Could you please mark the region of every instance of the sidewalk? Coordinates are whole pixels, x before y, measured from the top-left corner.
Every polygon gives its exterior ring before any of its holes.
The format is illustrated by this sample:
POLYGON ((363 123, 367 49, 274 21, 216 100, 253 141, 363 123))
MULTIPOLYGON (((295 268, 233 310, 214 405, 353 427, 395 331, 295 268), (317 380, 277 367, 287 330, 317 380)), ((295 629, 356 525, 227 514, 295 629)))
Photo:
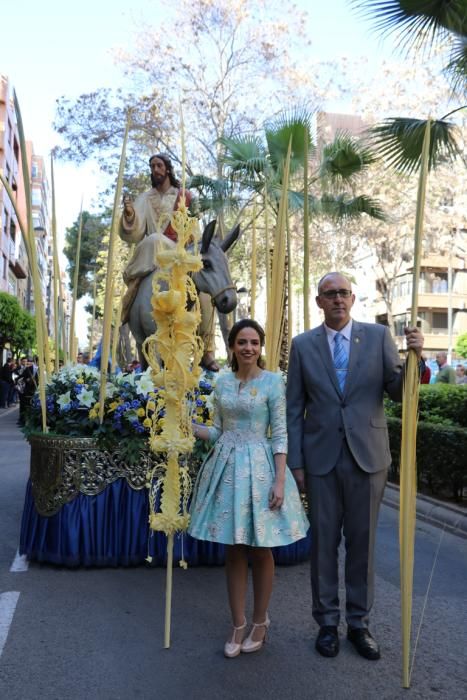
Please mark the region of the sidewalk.
MULTIPOLYGON (((444 528, 449 532, 456 535, 467 539, 467 507, 453 505, 419 494, 417 497, 416 509, 417 519, 424 521, 434 526, 444 528)), ((385 491, 383 498, 383 503, 397 510, 399 509, 399 486, 388 482, 385 491)))
MULTIPOLYGON (((446 529, 448 532, 467 539, 467 507, 457 506, 422 495, 418 495, 416 507, 417 519, 428 523, 434 526, 446 529)), ((6 409, 0 409, 0 445, 2 440, 2 435, 10 434, 15 431, 20 434, 20 429, 16 424, 17 419, 18 407, 14 406, 6 409)), ((388 482, 383 497, 383 503, 388 506, 397 510, 399 509, 399 486, 388 482)))

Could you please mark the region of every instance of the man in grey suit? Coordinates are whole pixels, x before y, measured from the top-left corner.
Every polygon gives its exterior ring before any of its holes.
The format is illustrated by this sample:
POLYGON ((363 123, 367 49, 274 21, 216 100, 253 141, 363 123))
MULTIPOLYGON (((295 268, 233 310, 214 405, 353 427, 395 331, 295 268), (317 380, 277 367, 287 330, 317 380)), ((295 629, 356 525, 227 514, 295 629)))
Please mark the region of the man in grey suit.
MULTIPOLYGON (((375 534, 379 509, 391 460, 383 400, 385 390, 393 400, 402 401, 403 366, 388 328, 377 324, 360 323, 351 319, 350 312, 355 300, 350 281, 340 274, 333 271, 320 279, 316 301, 324 313, 324 324, 293 339, 290 356, 287 385, 288 463, 301 490, 306 490, 309 502, 312 537, 311 570, 313 616, 320 628, 316 643, 316 650, 324 656, 335 657, 339 650, 338 548, 343 532, 346 550, 345 571, 347 636, 361 655, 369 659, 379 659, 379 646, 368 630, 369 615, 373 600, 375 534)), ((418 328, 407 328, 406 333, 407 348, 415 350, 420 361, 424 338, 418 328)))

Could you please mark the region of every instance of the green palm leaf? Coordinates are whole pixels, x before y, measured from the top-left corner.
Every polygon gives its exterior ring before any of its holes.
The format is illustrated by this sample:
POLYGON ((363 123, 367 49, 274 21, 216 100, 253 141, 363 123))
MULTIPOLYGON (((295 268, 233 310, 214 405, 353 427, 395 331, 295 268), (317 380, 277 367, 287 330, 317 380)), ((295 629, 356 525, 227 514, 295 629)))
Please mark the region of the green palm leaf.
MULTIPOLYGON (((404 173, 411 174, 419 169, 421 163, 423 139, 427 121, 408 118, 390 118, 375 126, 370 129, 377 152, 392 166, 404 173)), ((456 127, 452 124, 442 120, 432 120, 431 125, 429 163, 430 170, 442 162, 453 160, 462 154, 456 138, 456 127)))
POLYGON ((223 210, 226 211, 237 211, 241 204, 240 199, 234 191, 231 180, 223 178, 217 179, 208 177, 201 174, 190 176, 186 186, 191 190, 197 190, 198 194, 197 201, 197 207, 201 213, 211 211, 218 213, 223 210))
MULTIPOLYGON (((288 210, 289 214, 293 214, 303 210, 304 202, 304 193, 298 191, 289 189, 287 194, 288 198, 288 210)), ((271 202, 276 204, 278 206, 281 197, 282 187, 277 181, 268 187, 268 194, 271 202)))
POLYGON ((451 54, 450 61, 445 70, 450 74, 453 90, 465 96, 467 89, 467 38, 461 38, 455 44, 451 54))
POLYGON ((222 162, 227 165, 232 173, 245 174, 254 179, 262 175, 269 168, 268 163, 267 154, 263 144, 260 138, 256 136, 247 136, 243 137, 220 137, 219 142, 225 147, 225 152, 222 158, 222 162))
POLYGON ((364 15, 372 19, 376 30, 382 34, 390 34, 400 28, 401 36, 400 44, 408 49, 412 47, 417 47, 425 40, 430 46, 436 41, 442 41, 450 31, 462 36, 467 36, 467 15, 465 7, 465 0, 352 0, 352 4, 364 15))
POLYGON ((335 196, 326 192, 317 203, 315 201, 315 211, 323 216, 326 216, 334 220, 356 219, 362 214, 366 214, 371 217, 378 220, 385 221, 386 217, 380 203, 375 199, 362 195, 351 198, 347 194, 343 193, 335 196))
POLYGON ((303 167, 304 157, 305 132, 308 134, 308 143, 311 143, 310 132, 313 113, 303 108, 297 108, 295 109, 281 113, 272 120, 268 121, 264 126, 268 150, 272 166, 281 179, 290 139, 292 139, 290 167, 290 173, 292 174, 303 167))
POLYGON ((324 146, 319 171, 319 176, 325 180, 338 186, 350 181, 377 160, 375 154, 368 148, 359 142, 347 132, 340 132, 336 136, 333 142, 324 146))

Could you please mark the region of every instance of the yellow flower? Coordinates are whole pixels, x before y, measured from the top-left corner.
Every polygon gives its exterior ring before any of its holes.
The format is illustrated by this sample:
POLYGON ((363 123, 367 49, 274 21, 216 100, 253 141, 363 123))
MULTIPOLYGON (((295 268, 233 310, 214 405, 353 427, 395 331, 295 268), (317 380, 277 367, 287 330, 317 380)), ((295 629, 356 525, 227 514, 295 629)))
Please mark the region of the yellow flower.
POLYGON ((144 408, 140 407, 141 408, 138 408, 136 412, 138 417, 142 417, 145 416, 146 412, 144 408))
POLYGON ((155 402, 153 401, 148 401, 146 405, 147 410, 150 411, 155 411, 155 402))
POLYGON ((78 379, 77 377, 76 383, 79 384, 84 384, 84 380, 83 377, 79 377, 78 379))
POLYGON ((152 420, 150 418, 146 418, 143 422, 143 426, 149 428, 150 428, 152 424, 152 420))
POLYGON ((213 421, 209 419, 207 419, 204 424, 204 425, 208 426, 212 426, 213 425, 213 421))
POLYGON ((121 402, 117 401, 114 401, 110 403, 108 410, 109 413, 113 411, 118 407, 121 402))

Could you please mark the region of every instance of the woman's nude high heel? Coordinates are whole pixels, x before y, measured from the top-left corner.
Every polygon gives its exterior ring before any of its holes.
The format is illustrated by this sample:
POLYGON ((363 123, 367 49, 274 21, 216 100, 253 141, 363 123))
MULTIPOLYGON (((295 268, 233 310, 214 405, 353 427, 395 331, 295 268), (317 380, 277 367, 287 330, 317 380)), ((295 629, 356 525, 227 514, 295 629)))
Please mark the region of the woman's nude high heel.
POLYGON ((261 623, 253 623, 252 628, 249 634, 246 639, 242 642, 241 647, 241 653, 250 653, 255 652, 260 650, 266 641, 266 637, 268 629, 270 625, 270 620, 267 614, 265 621, 261 623), (252 638, 254 633, 256 629, 261 627, 265 627, 265 632, 264 637, 258 641, 254 641, 252 638))
POLYGON ((235 625, 233 628, 233 632, 231 640, 226 642, 224 646, 224 655, 228 658, 234 658, 239 655, 242 648, 242 642, 237 642, 236 639, 237 633, 245 629, 247 624, 246 619, 245 619, 243 625, 236 627, 235 625))

